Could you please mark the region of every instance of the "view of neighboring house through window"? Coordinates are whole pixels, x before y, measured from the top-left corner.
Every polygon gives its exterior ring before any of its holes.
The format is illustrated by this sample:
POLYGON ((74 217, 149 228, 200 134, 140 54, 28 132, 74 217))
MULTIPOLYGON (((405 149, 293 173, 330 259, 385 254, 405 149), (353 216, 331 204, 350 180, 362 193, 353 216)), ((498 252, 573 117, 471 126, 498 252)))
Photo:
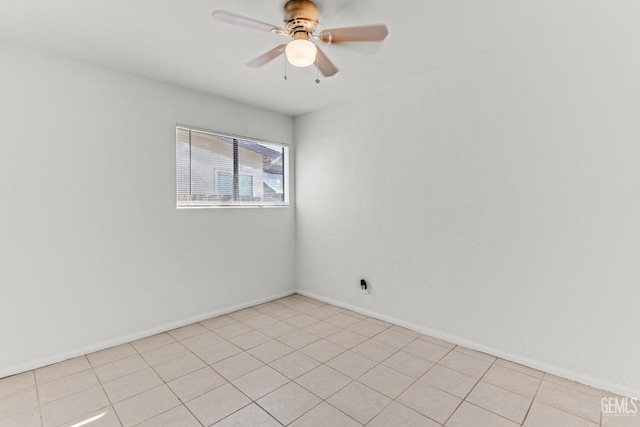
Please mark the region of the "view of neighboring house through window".
POLYGON ((288 158, 288 149, 285 145, 246 139, 186 127, 176 126, 177 185, 177 207, 245 206, 288 206, 288 184, 287 180, 288 158))

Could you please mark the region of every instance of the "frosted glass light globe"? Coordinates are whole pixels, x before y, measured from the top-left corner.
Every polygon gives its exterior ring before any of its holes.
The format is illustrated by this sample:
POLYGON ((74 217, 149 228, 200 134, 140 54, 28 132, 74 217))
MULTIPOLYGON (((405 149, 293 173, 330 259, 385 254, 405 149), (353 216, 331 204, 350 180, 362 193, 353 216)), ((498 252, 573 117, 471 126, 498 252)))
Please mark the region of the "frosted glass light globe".
POLYGON ((317 48, 310 40, 298 39, 288 43, 285 50, 288 61, 294 66, 299 67, 307 67, 315 62, 317 53, 317 48))

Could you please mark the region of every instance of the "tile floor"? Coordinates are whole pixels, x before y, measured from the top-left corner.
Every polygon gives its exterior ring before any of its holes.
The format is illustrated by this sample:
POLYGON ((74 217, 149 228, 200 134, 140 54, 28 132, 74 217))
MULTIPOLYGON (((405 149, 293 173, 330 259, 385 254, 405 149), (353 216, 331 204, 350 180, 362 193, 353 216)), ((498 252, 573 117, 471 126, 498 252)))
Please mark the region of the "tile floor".
POLYGON ((366 426, 379 427, 412 426, 484 427, 520 426, 537 427, 640 427, 640 417, 601 416, 601 399, 605 392, 569 381, 301 296, 293 296, 204 321, 161 334, 0 380, 0 427, 61 426, 142 426, 217 427, 240 426, 366 426))

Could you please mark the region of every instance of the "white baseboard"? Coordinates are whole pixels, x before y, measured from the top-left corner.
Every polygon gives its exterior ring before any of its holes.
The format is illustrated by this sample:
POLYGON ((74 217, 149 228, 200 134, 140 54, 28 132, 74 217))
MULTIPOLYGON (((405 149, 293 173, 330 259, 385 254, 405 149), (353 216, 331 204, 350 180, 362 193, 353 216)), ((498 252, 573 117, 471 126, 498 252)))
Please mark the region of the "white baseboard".
POLYGON ((17 365, 6 368, 0 369, 0 378, 6 377, 46 366, 66 360, 84 355, 157 334, 178 328, 214 317, 226 314, 246 308, 279 299, 296 293, 294 290, 289 291, 234 306, 221 309, 161 326, 93 345, 63 353, 17 365))
POLYGON ((510 353, 481 344, 444 333, 419 325, 358 307, 302 290, 297 289, 295 293, 343 308, 396 325, 458 345, 462 346, 513 362, 525 366, 548 373, 573 381, 620 395, 634 398, 640 398, 640 390, 620 385, 604 380, 561 368, 556 366, 510 353))

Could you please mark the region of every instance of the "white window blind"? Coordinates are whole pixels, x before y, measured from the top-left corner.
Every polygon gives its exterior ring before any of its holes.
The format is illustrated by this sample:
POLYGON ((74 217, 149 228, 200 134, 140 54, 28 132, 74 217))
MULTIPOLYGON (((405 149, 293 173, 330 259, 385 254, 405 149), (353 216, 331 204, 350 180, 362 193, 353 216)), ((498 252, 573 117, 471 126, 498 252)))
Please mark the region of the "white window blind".
POLYGON ((178 207, 245 206, 288 206, 288 184, 287 180, 288 158, 288 148, 284 145, 229 136, 181 126, 176 126, 176 135, 177 194, 176 201, 178 207))

